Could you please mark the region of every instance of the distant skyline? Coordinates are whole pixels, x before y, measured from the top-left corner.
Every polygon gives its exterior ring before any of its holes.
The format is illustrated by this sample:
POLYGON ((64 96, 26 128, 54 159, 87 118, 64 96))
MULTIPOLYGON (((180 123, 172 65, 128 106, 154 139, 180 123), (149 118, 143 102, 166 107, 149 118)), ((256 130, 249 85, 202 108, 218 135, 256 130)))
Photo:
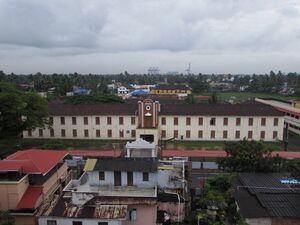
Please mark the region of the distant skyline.
POLYGON ((300 72, 300 0, 188 0, 184 1, 172 0, 63 0, 0 0, 0 69, 7 73, 13 72, 26 74, 39 72, 46 73, 93 73, 97 74, 118 73, 126 71, 130 73, 147 73, 148 67, 159 67, 163 74, 173 70, 183 74, 191 61, 191 73, 200 73, 262 74, 280 70, 284 72, 300 72))

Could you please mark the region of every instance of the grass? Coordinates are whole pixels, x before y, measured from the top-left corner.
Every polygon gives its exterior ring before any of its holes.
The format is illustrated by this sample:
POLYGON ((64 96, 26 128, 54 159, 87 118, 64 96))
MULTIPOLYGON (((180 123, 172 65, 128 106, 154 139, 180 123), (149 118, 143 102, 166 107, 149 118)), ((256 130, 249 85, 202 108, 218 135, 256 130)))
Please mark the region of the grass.
MULTIPOLYGON (((295 99, 295 97, 289 96, 273 93, 262 93, 244 92, 217 92, 217 96, 219 101, 224 102, 228 101, 234 97, 236 102, 241 102, 257 98, 274 98, 282 100, 286 100, 295 99)), ((195 93, 195 95, 210 95, 213 93, 195 93)))
MULTIPOLYGON (((223 150, 226 142, 222 141, 171 141, 166 144, 166 148, 164 149, 175 150, 223 150)), ((274 151, 282 151, 283 149, 283 144, 280 142, 265 142, 263 143, 265 147, 274 151)))

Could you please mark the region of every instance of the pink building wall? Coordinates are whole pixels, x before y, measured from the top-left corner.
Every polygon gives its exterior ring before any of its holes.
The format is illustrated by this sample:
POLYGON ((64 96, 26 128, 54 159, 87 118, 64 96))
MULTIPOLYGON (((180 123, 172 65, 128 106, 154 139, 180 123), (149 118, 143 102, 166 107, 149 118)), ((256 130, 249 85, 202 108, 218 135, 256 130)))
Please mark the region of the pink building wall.
POLYGON ((129 221, 127 220, 122 222, 122 225, 156 225, 157 215, 157 209, 156 205, 129 205, 131 206, 127 208, 135 208, 137 211, 136 221, 129 221))

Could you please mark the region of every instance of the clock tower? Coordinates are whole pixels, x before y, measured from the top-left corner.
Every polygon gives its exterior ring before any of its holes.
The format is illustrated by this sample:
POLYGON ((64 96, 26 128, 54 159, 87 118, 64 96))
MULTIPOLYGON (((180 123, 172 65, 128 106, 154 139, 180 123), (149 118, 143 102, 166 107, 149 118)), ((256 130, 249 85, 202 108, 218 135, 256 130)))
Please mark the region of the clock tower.
POLYGON ((138 113, 139 117, 138 118, 138 122, 139 128, 156 128, 158 125, 158 114, 160 110, 160 105, 158 101, 154 101, 150 99, 146 99, 142 101, 139 101, 138 104, 138 113))

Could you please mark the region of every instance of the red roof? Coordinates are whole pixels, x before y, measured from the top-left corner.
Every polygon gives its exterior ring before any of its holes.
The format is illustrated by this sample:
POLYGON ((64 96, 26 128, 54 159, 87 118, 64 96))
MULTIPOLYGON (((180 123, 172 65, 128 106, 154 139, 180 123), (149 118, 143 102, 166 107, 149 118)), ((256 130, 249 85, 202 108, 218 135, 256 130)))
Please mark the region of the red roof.
MULTIPOLYGON (((218 158, 222 157, 226 157, 227 155, 225 151, 221 150, 162 150, 162 156, 165 157, 209 157, 207 158, 214 157, 218 158)), ((272 152, 272 154, 273 156, 278 155, 284 158, 300 158, 300 152, 286 152, 280 151, 282 152, 272 152)))
POLYGON ((72 150, 68 152, 70 153, 69 154, 73 156, 77 156, 92 157, 120 157, 121 153, 122 152, 118 150, 112 151, 105 151, 87 150, 72 150))
POLYGON ((36 203, 39 197, 42 193, 43 189, 43 187, 39 186, 29 186, 19 202, 17 206, 17 209, 35 209, 36 205, 36 203))
POLYGON ((9 156, 5 159, 0 162, 0 171, 15 171, 32 174, 41 174, 45 175, 56 165, 63 160, 68 153, 65 151, 43 150, 35 150, 31 149, 29 150, 19 151, 9 156))

